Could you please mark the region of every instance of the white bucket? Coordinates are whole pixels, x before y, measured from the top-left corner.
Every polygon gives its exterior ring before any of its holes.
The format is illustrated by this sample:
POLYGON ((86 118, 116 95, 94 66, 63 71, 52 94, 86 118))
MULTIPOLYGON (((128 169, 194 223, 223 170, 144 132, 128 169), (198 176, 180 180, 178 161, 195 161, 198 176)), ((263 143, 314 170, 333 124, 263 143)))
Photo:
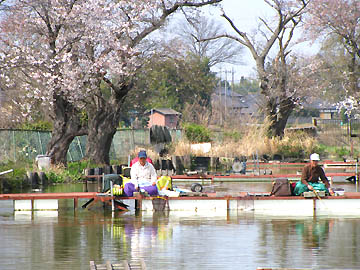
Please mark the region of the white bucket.
POLYGON ((335 196, 344 196, 344 191, 345 193, 344 189, 340 188, 336 188, 338 189, 334 189, 335 196))
POLYGON ((44 155, 40 155, 36 156, 36 162, 39 169, 41 170, 45 169, 46 170, 50 168, 51 160, 50 161, 50 156, 44 155))

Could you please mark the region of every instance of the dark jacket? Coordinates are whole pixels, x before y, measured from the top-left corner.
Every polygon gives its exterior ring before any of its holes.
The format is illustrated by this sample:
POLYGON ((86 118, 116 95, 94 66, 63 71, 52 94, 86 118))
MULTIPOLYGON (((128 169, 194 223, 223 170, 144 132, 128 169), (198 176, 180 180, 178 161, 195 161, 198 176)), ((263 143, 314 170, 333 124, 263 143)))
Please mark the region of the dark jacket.
POLYGON ((330 186, 329 182, 322 168, 318 165, 314 167, 310 166, 312 165, 310 164, 304 167, 302 172, 301 181, 303 184, 308 185, 309 182, 315 183, 319 181, 319 177, 328 189, 330 186))

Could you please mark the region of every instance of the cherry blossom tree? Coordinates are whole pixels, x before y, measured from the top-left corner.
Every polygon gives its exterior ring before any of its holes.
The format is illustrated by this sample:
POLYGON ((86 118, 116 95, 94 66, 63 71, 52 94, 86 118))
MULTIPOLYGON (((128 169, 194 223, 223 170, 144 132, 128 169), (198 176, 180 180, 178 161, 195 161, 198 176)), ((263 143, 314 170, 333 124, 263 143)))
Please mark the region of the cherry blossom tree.
POLYGON ((53 163, 66 163, 66 156, 69 145, 75 136, 86 134, 86 127, 82 123, 80 116, 81 105, 76 103, 83 90, 67 83, 70 72, 66 70, 66 57, 71 51, 71 46, 82 37, 82 33, 75 31, 73 23, 79 23, 76 8, 76 1, 19 1, 13 3, 5 15, 1 25, 1 44, 2 54, 5 58, 7 72, 1 74, 7 77, 2 79, 7 82, 5 86, 5 90, 16 90, 19 94, 13 100, 13 106, 19 110, 24 118, 31 118, 31 114, 38 108, 39 103, 49 115, 52 120, 53 126, 52 137, 47 147, 47 152, 51 157, 53 163))
POLYGON ((164 25, 168 17, 180 9, 195 8, 218 3, 223 0, 194 0, 190 1, 160 0, 124 0, 114 1, 92 0, 88 1, 76 0, 33 0, 27 1, 17 0, 2 24, 1 41, 3 45, 2 54, 6 56, 8 70, 18 75, 5 78, 8 82, 7 87, 12 88, 23 89, 26 93, 22 104, 16 104, 23 109, 26 117, 35 101, 40 101, 51 116, 54 127, 51 141, 48 146, 48 152, 54 163, 65 163, 67 149, 75 135, 88 134, 86 154, 89 159, 97 163, 109 163, 109 152, 112 139, 118 125, 122 105, 126 96, 132 87, 135 75, 147 52, 145 45, 149 35, 164 25), (21 79, 11 80, 16 77, 21 79))
POLYGON ((356 0, 331 0, 325 1, 317 0, 313 0, 309 7, 309 19, 307 25, 308 34, 315 40, 321 38, 336 40, 336 43, 341 45, 343 50, 343 58, 347 59, 346 66, 342 65, 341 80, 342 89, 338 89, 338 91, 344 91, 346 96, 344 102, 341 102, 341 106, 351 110, 358 107, 360 95, 359 96, 360 84, 360 2, 356 0))

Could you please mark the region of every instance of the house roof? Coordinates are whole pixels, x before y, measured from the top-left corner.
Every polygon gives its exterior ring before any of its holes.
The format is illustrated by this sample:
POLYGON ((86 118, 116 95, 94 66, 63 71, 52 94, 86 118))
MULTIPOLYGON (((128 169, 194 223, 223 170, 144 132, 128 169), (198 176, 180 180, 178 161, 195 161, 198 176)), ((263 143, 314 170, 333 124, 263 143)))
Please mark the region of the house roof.
POLYGON ((149 110, 145 112, 145 115, 151 114, 152 113, 157 112, 164 115, 180 115, 182 114, 170 108, 155 108, 150 110, 149 110))
POLYGON ((247 105, 243 107, 245 108, 243 110, 242 108, 242 113, 247 114, 257 114, 259 111, 262 101, 263 97, 261 94, 257 93, 252 93, 254 94, 248 94, 243 97, 242 102, 247 105))
POLYGON ((236 92, 231 90, 232 89, 226 89, 222 88, 220 89, 216 89, 214 93, 216 95, 220 95, 225 96, 225 95, 229 97, 237 97, 239 98, 244 96, 236 92))
POLYGON ((224 89, 217 89, 212 95, 212 100, 218 102, 222 102, 220 103, 226 104, 227 107, 230 107, 235 109, 239 109, 247 107, 248 106, 244 103, 243 98, 244 96, 238 93, 234 92, 229 89, 227 89, 226 93, 224 89))
POLYGON ((321 111, 326 110, 337 111, 337 105, 325 100, 317 98, 318 99, 311 99, 303 103, 303 105, 305 108, 312 109, 317 109, 321 111))

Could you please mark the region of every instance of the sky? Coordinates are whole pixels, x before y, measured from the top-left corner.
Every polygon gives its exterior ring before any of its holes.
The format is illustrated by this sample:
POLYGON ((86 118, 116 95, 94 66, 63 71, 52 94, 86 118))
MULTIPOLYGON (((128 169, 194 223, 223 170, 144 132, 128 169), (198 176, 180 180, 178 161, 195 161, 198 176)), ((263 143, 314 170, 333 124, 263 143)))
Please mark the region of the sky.
MULTIPOLYGON (((223 0, 222 5, 226 15, 232 19, 236 27, 242 31, 249 33, 256 30, 259 23, 259 17, 265 18, 274 15, 274 11, 262 0, 223 0)), ((235 80, 240 80, 241 76, 255 78, 256 76, 255 63, 248 49, 244 47, 242 59, 245 65, 221 65, 222 73, 223 73, 222 77, 225 78, 225 74, 224 69, 229 71, 234 70, 234 74, 235 80)), ((296 46, 296 50, 305 53, 315 53, 318 49, 314 46, 310 46, 309 43, 296 46)), ((209 15, 219 19, 220 21, 224 22, 224 26, 227 31, 232 31, 232 29, 225 19, 219 16, 222 15, 211 8, 209 11, 209 15)), ((213 71, 219 71, 220 66, 213 68, 213 71)), ((232 76, 227 73, 227 79, 230 80, 232 76)))
MULTIPOLYGON (((238 29, 241 29, 241 31, 249 32, 254 31, 258 24, 258 17, 264 17, 271 14, 271 9, 265 3, 263 0, 223 0, 222 5, 226 15, 232 19, 238 29)), ((243 59, 244 65, 224 65, 223 69, 228 69, 235 72, 234 77, 239 80, 241 76, 250 77, 256 77, 255 68, 255 63, 248 49, 246 47, 243 51, 243 59)), ((232 30, 228 23, 223 19, 227 31, 232 31, 232 30)), ((228 80, 231 78, 227 78, 228 80)))

